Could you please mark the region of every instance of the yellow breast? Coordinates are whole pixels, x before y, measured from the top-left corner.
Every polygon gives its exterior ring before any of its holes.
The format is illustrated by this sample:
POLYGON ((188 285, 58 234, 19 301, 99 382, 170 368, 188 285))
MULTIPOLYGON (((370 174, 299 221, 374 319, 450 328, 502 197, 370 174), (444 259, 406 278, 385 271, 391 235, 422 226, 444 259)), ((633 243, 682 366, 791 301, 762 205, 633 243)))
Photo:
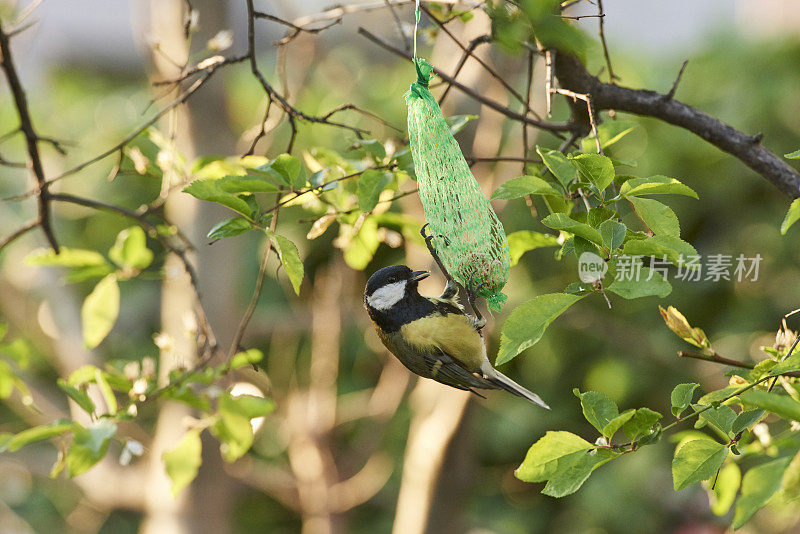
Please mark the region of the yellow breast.
POLYGON ((401 327, 401 335, 408 344, 422 350, 429 350, 433 347, 438 348, 460 362, 471 371, 478 371, 485 356, 485 347, 482 337, 474 328, 471 322, 465 315, 453 314, 442 315, 436 314, 413 321, 401 327))

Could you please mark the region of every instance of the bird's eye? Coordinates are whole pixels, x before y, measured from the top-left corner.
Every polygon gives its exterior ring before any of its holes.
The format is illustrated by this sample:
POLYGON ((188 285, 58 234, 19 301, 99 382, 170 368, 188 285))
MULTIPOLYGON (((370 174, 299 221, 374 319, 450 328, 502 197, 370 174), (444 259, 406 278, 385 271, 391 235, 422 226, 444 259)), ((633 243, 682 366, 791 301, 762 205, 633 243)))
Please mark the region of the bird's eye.
POLYGON ((387 281, 389 282, 387 283, 395 283, 397 281, 396 277, 392 276, 393 277, 389 277, 387 281))

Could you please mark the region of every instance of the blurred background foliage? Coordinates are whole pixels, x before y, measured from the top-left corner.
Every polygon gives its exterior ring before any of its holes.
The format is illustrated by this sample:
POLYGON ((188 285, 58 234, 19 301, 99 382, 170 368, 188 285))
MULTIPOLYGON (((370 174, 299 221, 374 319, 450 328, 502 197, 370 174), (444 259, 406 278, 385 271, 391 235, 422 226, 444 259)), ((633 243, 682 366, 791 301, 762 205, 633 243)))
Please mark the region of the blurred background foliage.
MULTIPOLYGON (((548 329, 543 340, 501 370, 540 393, 554 409, 546 413, 512 396, 496 393, 472 401, 448 451, 435 495, 429 532, 550 532, 722 532, 731 519, 712 516, 700 486, 675 494, 669 469, 673 445, 667 439, 599 469, 578 493, 558 500, 539 494, 541 487, 517 481, 512 474, 528 447, 549 429, 592 435, 571 389, 602 391, 624 408, 645 406, 668 413, 669 393, 677 382, 698 381, 707 392, 728 384, 718 365, 677 358, 680 341, 664 326, 657 305, 673 305, 710 336, 718 352, 732 358, 760 360, 759 346, 772 344, 780 317, 797 306, 800 248, 794 246, 800 227, 779 235, 788 200, 742 164, 689 133, 656 120, 618 114, 618 118, 635 121, 640 127, 614 147, 614 157, 637 160, 636 176, 661 174, 677 178, 699 192, 700 201, 678 196, 669 203, 681 219, 681 235, 703 255, 718 253, 764 257, 757 282, 675 282, 667 299, 615 300, 611 310, 598 295, 580 302, 548 329)), ((797 149, 800 135, 797 90, 800 85, 800 44, 796 33, 767 39, 744 36, 731 27, 720 27, 678 54, 664 49, 655 60, 631 47, 612 48, 615 69, 625 86, 668 89, 683 58, 690 58, 676 97, 749 133, 764 132, 764 143, 779 155, 797 149)), ((271 268, 244 345, 261 349, 279 407, 282 388, 307 381, 311 331, 310 289, 327 268, 343 280, 337 392, 342 398, 375 385, 388 355, 379 346, 360 304, 363 285, 370 273, 383 266, 406 261, 405 249, 380 245, 364 272, 354 272, 340 260, 331 229, 313 242, 303 239, 315 216, 301 205, 283 210, 279 229, 298 243, 308 278, 298 299, 271 268)), ((46 166, 56 172, 99 152, 134 129, 157 90, 148 84, 147 69, 96 65, 89 53, 68 63, 46 65, 29 92, 35 122, 46 135, 70 141, 66 157, 46 150, 46 166)), ((318 37, 304 37, 286 54, 296 108, 318 114, 350 101, 404 130, 406 110, 401 98, 413 76, 410 66, 365 42, 350 21, 318 37)), ((46 442, 0 458, 0 531, 137 533, 142 516, 140 511, 96 507, 73 481, 47 477, 57 452, 46 442)), ((31 364, 24 377, 39 394, 66 410, 66 401, 52 385, 60 372, 53 347, 63 343, 53 309, 66 301, 73 311, 93 286, 89 282, 62 287, 54 270, 25 266, 22 259, 43 241, 32 233, 0 256, 0 315, 13 336, 30 344, 31 364)), ((387 532, 393 521, 411 412, 407 397, 376 434, 370 419, 342 423, 334 433, 333 453, 347 460, 366 442, 384 452, 392 467, 387 483, 370 499, 341 518, 343 532, 387 532)), ((200 249, 201 289, 228 300, 206 300, 206 306, 237 318, 251 295, 264 238, 253 233, 237 238, 234 245, 210 244, 202 236, 225 214, 207 206, 192 232, 200 249), (227 260, 208 266, 201 258, 227 255, 227 260)), ((159 330, 159 281, 145 277, 123 284, 121 316, 112 334, 94 353, 100 361, 135 361, 159 355, 152 338, 159 330)), ((226 140, 217 149, 204 146, 197 155, 243 153, 263 111, 264 93, 244 66, 218 73, 222 98, 208 112, 219 120, 209 136, 226 140)), ((213 475, 231 478, 233 501, 228 510, 230 532, 297 532, 301 523, 297 513, 251 482, 242 481, 234 471, 213 475)), ((159 195, 161 176, 136 173, 127 159, 115 180, 109 183, 110 159, 62 182, 61 188, 135 209, 159 195)), ((490 320, 499 326, 512 307, 538 294, 559 291, 578 278, 575 257, 555 261, 552 247, 525 253, 506 287, 511 304, 490 320)), ((493 155, 518 153, 519 129, 460 95, 445 106, 445 114, 480 113, 457 137, 466 155, 487 149, 493 155)), ((68 246, 106 251, 129 221, 68 205, 56 208, 58 235, 68 246)), ((260 466, 286 468, 287 423, 278 412, 266 418, 247 461, 260 466)), ((335 128, 302 125, 294 154, 325 146, 345 154, 356 138, 335 128)), ((525 228, 548 233, 530 206, 519 200, 494 202, 508 233, 525 228)), ((789 532, 796 528, 797 517, 770 507, 742 531, 789 532)), ((520 174, 521 164, 477 164, 473 170, 486 191, 520 174)), ((493 46, 487 57, 514 85, 522 83, 518 57, 493 46)), ((8 231, 27 219, 34 208, 28 201, 0 204, 0 225, 8 231)), ((17 432, 30 424, 18 403, 1 403, 0 431, 17 432)), ((0 196, 23 192, 30 185, 23 170, 0 168, 0 196)), ((284 123, 260 143, 256 153, 273 157, 284 150, 290 132, 284 123)), ((355 115, 347 121, 370 129, 372 138, 398 144, 398 132, 355 115)), ((357 21, 391 39, 397 36, 387 14, 361 15, 357 21)), ((0 102, 0 123, 6 132, 16 123, 8 93, 0 102)), ((425 56, 441 57, 448 37, 439 34, 423 46, 425 56)), ((422 222, 416 196, 398 201, 392 210, 407 212, 422 222)), ((4 140, 1 153, 8 159, 22 159, 20 139, 4 140)), ((143 135, 133 143, 153 163, 160 149, 143 135)), ((552 135, 531 131, 533 144, 556 146, 552 135)), ((263 71, 272 72, 277 62, 274 51, 264 48, 263 71)), ((140 415, 140 424, 151 431, 157 412, 152 408, 140 415)), ((566 120, 567 107, 557 99, 553 120, 566 120)), ((595 47, 588 62, 593 73, 602 65, 595 47)), ((428 295, 438 291, 441 279, 422 284, 428 295)), ((424 257, 418 244, 408 244, 417 262, 424 257)), ((534 102, 542 99, 541 75, 534 87, 534 102)), ((496 352, 498 339, 489 337, 490 354, 496 352)), ((164 252, 151 242, 159 265, 164 252)), ((31 44, 47 35, 29 36, 31 44)), ((244 42, 235 29, 237 47, 244 42)), ((409 9, 398 12, 410 21, 409 9)))

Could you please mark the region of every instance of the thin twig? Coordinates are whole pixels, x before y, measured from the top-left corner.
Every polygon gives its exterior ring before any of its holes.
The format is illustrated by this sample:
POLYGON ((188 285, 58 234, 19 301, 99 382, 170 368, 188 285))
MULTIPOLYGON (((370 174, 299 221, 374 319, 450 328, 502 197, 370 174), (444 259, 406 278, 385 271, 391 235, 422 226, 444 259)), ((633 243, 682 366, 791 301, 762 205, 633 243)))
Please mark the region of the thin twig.
MULTIPOLYGON (((230 346, 228 353, 228 362, 238 352, 240 343, 244 335, 246 329, 258 303, 262 290, 263 283, 271 251, 273 247, 271 239, 267 238, 265 247, 260 265, 255 287, 248 306, 240 321, 230 346)), ((276 209, 270 225, 270 231, 274 232, 277 225, 279 210, 276 209)))
POLYGON ((37 217, 16 230, 1 240, 0 241, 0 252, 8 245, 12 242, 26 233, 34 229, 40 225, 40 219, 37 217))
MULTIPOLYGON (((535 58, 535 54, 533 50, 529 50, 528 55, 525 99, 525 108, 530 110, 530 102, 533 79, 533 69, 535 58)), ((522 129, 522 157, 526 159, 528 152, 528 125, 524 123, 521 125, 522 129)), ((526 162, 522 162, 522 172, 525 173, 526 162)))
MULTIPOLYGON (((526 123, 548 131, 559 132, 570 131, 573 127, 570 123, 553 123, 541 121, 518 113, 499 103, 486 97, 461 83, 438 69, 434 68, 433 70, 438 76, 475 100, 500 113, 514 120, 526 123)), ((359 27, 358 32, 362 35, 383 48, 409 61, 412 60, 411 56, 393 46, 362 27, 359 27)))
POLYGON ((505 81, 504 77, 499 74, 483 60, 472 52, 469 48, 460 42, 456 36, 423 5, 421 3, 420 9, 426 13, 430 20, 437 24, 444 33, 449 36, 452 41, 467 55, 475 60, 478 64, 482 66, 487 73, 496 80, 511 94, 521 103, 525 106, 524 111, 531 114, 538 119, 541 118, 532 110, 528 104, 528 99, 526 99, 507 82, 505 81))
POLYGON ((399 34, 404 44, 404 48, 406 52, 410 52, 412 48, 412 44, 411 40, 404 30, 402 23, 395 9, 390 0, 383 0, 389 10, 394 20, 399 34))
POLYGON ((670 90, 664 97, 671 100, 674 96, 677 90, 678 86, 689 60, 687 59, 683 61, 682 65, 670 90))
MULTIPOLYGON (((452 75, 453 79, 457 78, 466 62, 476 48, 481 44, 491 42, 491 35, 485 34, 471 40, 461 57, 452 75)), ((453 85, 448 83, 444 91, 438 101, 439 106, 441 107, 445 99, 449 93, 453 85)))
POLYGON ((602 0, 597 0, 599 24, 599 35, 607 68, 609 76, 609 81, 612 85, 616 79, 618 79, 613 70, 604 31, 604 19, 605 15, 602 0))

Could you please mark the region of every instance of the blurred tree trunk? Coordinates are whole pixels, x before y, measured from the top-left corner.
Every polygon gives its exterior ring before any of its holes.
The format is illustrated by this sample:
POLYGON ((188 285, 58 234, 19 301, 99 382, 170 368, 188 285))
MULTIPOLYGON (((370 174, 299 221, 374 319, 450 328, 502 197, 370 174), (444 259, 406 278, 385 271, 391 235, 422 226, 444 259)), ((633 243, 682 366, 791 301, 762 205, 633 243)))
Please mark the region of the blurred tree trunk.
MULTIPOLYGON (((230 508, 234 495, 230 480, 222 471, 221 459, 214 440, 204 440, 203 466, 196 481, 175 500, 171 494, 169 480, 164 470, 161 455, 176 446, 185 431, 184 419, 192 412, 182 404, 166 402, 160 411, 149 459, 145 507, 145 516, 141 529, 142 534, 170 534, 211 532, 218 534, 230 532, 230 508)), ((230 152, 233 148, 228 130, 220 127, 227 124, 221 78, 211 80, 183 106, 176 108, 160 125, 162 132, 174 141, 175 148, 191 162, 198 154, 230 152)), ((170 369, 191 366, 196 359, 196 341, 190 326, 194 313, 194 290, 177 257, 170 255, 165 262, 161 301, 161 332, 167 340, 160 353, 160 380, 166 382, 170 369)), ((159 48, 152 53, 155 77, 159 79, 175 79, 181 72, 174 62, 183 63, 190 54, 184 32, 187 3, 180 0, 152 0, 150 4, 150 35, 159 48)), ((231 253, 219 249, 237 245, 219 244, 211 254, 203 254, 207 248, 201 245, 210 216, 202 217, 196 201, 176 189, 166 197, 165 210, 167 217, 183 230, 198 247, 197 264, 208 267, 208 262, 230 261, 231 253)), ((224 305, 232 302, 231 277, 220 278, 218 274, 230 271, 212 263, 218 283, 203 284, 209 269, 200 268, 201 282, 207 301, 216 303, 207 310, 215 331, 222 333, 222 343, 231 336, 235 317, 224 305), (226 321, 220 321, 220 317, 231 317, 226 321)), ((194 0, 191 5, 199 14, 198 31, 193 37, 199 48, 226 24, 226 4, 213 0, 194 0)), ((181 180, 187 178, 177 173, 165 172, 165 180, 181 180)), ((161 189, 166 192, 173 181, 161 189)))

